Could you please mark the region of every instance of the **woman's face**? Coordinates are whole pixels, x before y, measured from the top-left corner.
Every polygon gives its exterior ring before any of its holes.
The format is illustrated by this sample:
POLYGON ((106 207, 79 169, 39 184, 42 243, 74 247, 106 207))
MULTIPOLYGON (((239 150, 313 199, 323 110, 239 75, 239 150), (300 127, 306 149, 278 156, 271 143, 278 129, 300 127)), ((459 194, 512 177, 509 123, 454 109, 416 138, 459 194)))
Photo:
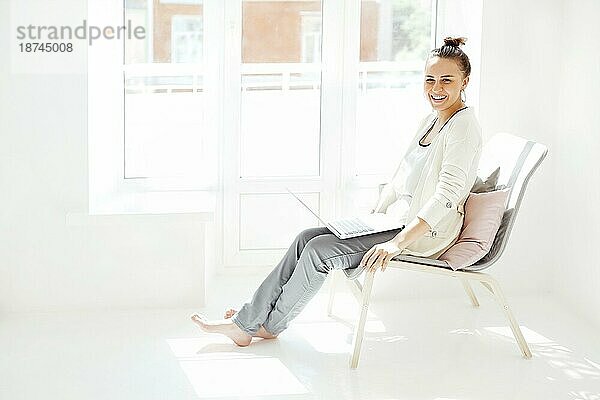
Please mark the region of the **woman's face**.
POLYGON ((427 62, 425 70, 424 90, 424 94, 435 111, 442 111, 462 105, 459 92, 467 86, 469 78, 467 77, 463 79, 463 74, 460 70, 457 63, 454 60, 437 57, 432 57, 427 62))

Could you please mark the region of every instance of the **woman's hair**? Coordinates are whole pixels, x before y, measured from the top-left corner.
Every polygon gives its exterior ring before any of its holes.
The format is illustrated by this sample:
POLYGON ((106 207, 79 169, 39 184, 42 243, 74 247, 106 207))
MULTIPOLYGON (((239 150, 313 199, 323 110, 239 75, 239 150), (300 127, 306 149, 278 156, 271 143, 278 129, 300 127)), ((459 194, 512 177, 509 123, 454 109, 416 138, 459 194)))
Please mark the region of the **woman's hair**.
POLYGON ((471 72, 471 65, 468 57, 459 46, 465 44, 467 38, 461 37, 456 38, 446 37, 444 40, 444 44, 438 48, 432 50, 428 58, 437 57, 454 60, 458 65, 460 69, 464 74, 465 77, 469 76, 471 72))

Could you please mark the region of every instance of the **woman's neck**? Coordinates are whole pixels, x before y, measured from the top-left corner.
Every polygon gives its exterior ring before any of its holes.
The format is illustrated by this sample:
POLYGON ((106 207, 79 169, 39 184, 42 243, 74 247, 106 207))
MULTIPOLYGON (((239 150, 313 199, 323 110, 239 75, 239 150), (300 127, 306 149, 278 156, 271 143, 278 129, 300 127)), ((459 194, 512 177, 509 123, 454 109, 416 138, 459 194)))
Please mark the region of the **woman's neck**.
POLYGON ((443 124, 444 123, 457 111, 460 109, 465 107, 465 104, 460 100, 453 105, 447 109, 438 112, 437 116, 438 118, 439 123, 443 124))

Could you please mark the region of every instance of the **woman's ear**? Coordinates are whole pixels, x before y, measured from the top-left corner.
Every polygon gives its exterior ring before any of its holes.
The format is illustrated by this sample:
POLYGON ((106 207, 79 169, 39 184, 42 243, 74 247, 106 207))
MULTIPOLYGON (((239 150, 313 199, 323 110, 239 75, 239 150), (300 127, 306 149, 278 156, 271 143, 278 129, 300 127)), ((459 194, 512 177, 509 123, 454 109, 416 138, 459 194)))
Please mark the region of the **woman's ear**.
POLYGON ((465 89, 468 84, 469 80, 469 76, 467 76, 463 81, 463 85, 462 89, 465 89))

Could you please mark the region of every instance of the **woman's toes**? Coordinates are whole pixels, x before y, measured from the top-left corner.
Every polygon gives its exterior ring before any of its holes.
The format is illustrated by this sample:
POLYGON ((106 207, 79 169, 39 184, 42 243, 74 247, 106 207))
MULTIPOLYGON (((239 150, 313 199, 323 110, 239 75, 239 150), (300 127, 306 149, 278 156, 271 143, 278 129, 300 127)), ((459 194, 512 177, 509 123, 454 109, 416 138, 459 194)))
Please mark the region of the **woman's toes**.
POLYGON ((210 321, 201 315, 195 314, 191 316, 193 322, 200 326, 202 330, 208 333, 217 333, 225 335, 234 341, 239 346, 248 346, 252 340, 252 336, 243 331, 236 325, 230 321, 224 323, 216 321, 210 321))
POLYGON ((203 316, 196 314, 195 314, 191 316, 192 321, 197 324, 202 328, 205 328, 206 318, 203 316))

